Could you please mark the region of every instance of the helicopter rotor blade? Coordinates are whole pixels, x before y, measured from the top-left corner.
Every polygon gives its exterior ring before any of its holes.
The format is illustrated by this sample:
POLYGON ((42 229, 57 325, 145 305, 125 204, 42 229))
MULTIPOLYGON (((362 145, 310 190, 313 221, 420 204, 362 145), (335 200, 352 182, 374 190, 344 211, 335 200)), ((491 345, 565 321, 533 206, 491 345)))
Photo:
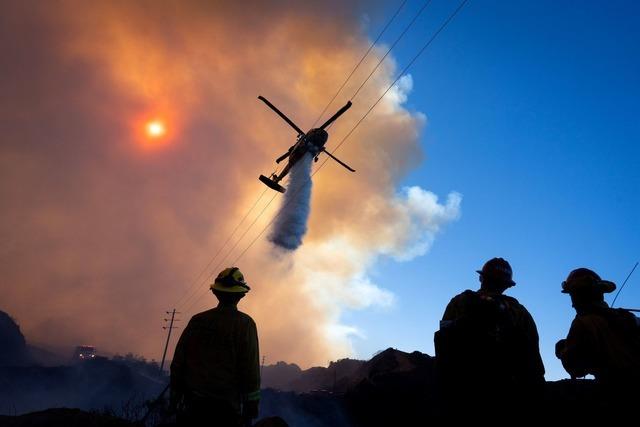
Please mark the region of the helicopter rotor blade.
POLYGON ((272 104, 265 98, 262 96, 258 96, 258 99, 262 101, 277 114, 294 129, 298 132, 298 135, 304 135, 305 133, 292 121, 283 113, 276 107, 272 104))
POLYGON ((343 162, 333 155, 328 151, 324 148, 321 150, 338 163, 347 169, 352 172, 355 172, 355 169, 351 168, 350 166, 343 162))
POLYGON ((349 101, 321 126, 320 125, 320 129, 324 129, 328 126, 339 117, 352 106, 352 105, 351 101, 349 101))

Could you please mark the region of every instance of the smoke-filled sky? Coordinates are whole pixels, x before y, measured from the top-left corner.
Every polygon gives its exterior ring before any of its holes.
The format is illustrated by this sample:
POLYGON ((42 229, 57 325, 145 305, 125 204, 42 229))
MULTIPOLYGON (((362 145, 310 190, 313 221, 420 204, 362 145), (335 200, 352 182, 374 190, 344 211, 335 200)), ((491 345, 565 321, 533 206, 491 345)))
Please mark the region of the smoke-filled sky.
MULTIPOLYGON (((214 303, 206 277, 235 260, 275 214, 280 198, 273 202, 226 259, 239 234, 225 247, 202 281, 193 281, 264 189, 256 176, 274 170, 273 160, 295 142, 295 133, 255 98, 262 93, 304 127, 309 127, 369 44, 358 5, 280 2, 143 2, 4 2, 2 8, 2 135, 1 158, 3 307, 18 319, 28 338, 38 343, 62 345, 90 343, 107 352, 130 351, 158 359, 163 344, 162 313, 176 304, 183 320, 214 303), (144 132, 148 120, 162 121, 167 135, 154 139, 144 132)), ((461 196, 453 192, 440 201, 424 187, 398 188, 398 181, 421 161, 419 135, 426 121, 423 114, 406 111, 401 104, 412 81, 407 75, 341 149, 339 154, 359 171, 354 175, 333 164, 326 164, 313 189, 309 230, 301 250, 286 254, 263 237, 237 261, 253 288, 241 306, 258 321, 263 354, 308 366, 353 353, 349 338, 359 331, 340 322, 343 310, 392 305, 394 294, 373 284, 367 273, 381 255, 407 259, 424 254, 441 228, 459 217, 461 196)), ((393 60, 386 61, 354 100, 354 106, 330 130, 335 145, 391 83, 397 71, 393 60)), ((377 47, 326 114, 342 106, 384 52, 377 47)), ((240 229, 244 231, 275 193, 268 191, 240 229)))
MULTIPOLYGON (((133 352, 159 359, 164 343, 163 312, 176 306, 183 326, 191 315, 216 303, 207 290, 210 275, 237 261, 253 289, 240 306, 256 319, 266 363, 284 360, 308 366, 349 355, 367 358, 374 351, 390 346, 433 353, 432 337, 445 305, 454 294, 477 287, 476 269, 494 255, 511 260, 517 286, 509 291, 528 307, 537 322, 549 379, 565 375, 553 355, 553 343, 564 336, 574 313, 558 285, 572 267, 588 266, 620 284, 638 257, 640 199, 637 105, 640 70, 636 3, 595 1, 580 5, 554 2, 470 2, 335 154, 358 170, 354 175, 331 161, 314 175, 308 231, 299 250, 288 254, 270 244, 268 226, 283 199, 256 179, 275 170, 274 159, 295 142, 295 133, 256 97, 263 94, 304 129, 308 129, 396 9, 398 2, 281 2, 166 1, 42 2, 0 2, 0 266, 3 296, 0 307, 15 316, 30 341, 48 345, 94 344, 102 352, 133 352), (163 122, 167 133, 154 139, 144 131, 151 120, 163 122), (250 208, 254 207, 216 259, 210 262, 250 208)), ((335 148, 457 4, 434 0, 354 100, 354 105, 331 127, 328 148, 335 148)), ((326 113, 324 119, 345 103, 423 3, 411 0, 326 113)), ((633 277, 616 305, 637 306, 640 288, 633 277)))

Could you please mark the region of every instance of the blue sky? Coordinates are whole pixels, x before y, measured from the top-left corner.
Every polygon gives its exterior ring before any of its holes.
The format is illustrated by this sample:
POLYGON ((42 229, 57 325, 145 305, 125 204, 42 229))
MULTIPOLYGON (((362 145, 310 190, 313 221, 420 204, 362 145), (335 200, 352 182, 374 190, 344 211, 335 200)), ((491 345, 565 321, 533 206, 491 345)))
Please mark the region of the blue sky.
MULTIPOLYGON (((478 288, 476 269, 492 256, 502 256, 511 262, 518 285, 507 292, 526 306, 537 322, 548 379, 567 377, 553 353, 554 343, 566 334, 574 313, 568 297, 560 293, 560 283, 572 268, 588 266, 620 285, 640 255, 640 196, 638 100, 640 96, 640 30, 637 25, 640 5, 634 2, 470 1, 458 16, 411 68, 414 86, 406 105, 410 110, 423 112, 429 119, 421 140, 427 159, 404 179, 404 185, 418 185, 444 198, 452 190, 463 194, 462 217, 445 229, 427 255, 405 263, 382 259, 374 273, 376 283, 394 292, 399 300, 393 308, 347 313, 342 320, 363 330, 367 338, 354 341, 359 357, 369 357, 373 352, 391 346, 409 351, 418 350, 433 354, 433 332, 449 299, 466 288, 478 288), (397 277, 410 278, 399 284, 397 277)), ((392 54, 402 69, 458 2, 434 0, 392 54)), ((370 12, 368 30, 373 40, 400 2, 390 2, 370 12)), ((615 305, 640 308, 640 271, 635 272, 615 305)), ((423 2, 410 0, 382 40, 391 43, 423 2)))

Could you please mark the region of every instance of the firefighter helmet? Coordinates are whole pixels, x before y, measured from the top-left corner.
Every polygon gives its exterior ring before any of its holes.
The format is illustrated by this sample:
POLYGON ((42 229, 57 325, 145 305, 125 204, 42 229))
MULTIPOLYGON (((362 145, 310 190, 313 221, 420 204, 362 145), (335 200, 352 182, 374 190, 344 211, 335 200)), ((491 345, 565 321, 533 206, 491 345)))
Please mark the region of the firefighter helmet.
POLYGON ((238 267, 232 267, 222 270, 211 285, 210 288, 215 291, 235 293, 246 293, 251 289, 246 282, 242 273, 238 267))
POLYGON ((496 283, 504 284, 510 287, 515 285, 515 283, 512 279, 512 269, 509 263, 505 259, 497 257, 498 258, 493 258, 485 263, 481 270, 476 270, 477 273, 481 275, 483 281, 485 280, 496 283))
POLYGON ((602 280, 598 274, 591 270, 586 268, 579 268, 570 272, 565 281, 562 282, 562 293, 599 293, 601 294, 613 292, 616 288, 616 284, 610 281, 602 280))

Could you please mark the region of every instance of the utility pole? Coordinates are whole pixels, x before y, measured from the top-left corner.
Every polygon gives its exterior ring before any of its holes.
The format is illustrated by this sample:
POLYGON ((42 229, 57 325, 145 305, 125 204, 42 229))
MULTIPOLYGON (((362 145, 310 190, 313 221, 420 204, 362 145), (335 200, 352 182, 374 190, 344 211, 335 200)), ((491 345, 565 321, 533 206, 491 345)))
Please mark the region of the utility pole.
POLYGON ((171 312, 167 311, 166 313, 171 315, 170 319, 165 318, 164 320, 165 322, 170 321, 169 326, 163 326, 163 329, 168 330, 168 333, 161 362, 160 367, 160 371, 162 374, 165 361, 167 350, 171 335, 172 330, 178 328, 173 326, 174 321, 179 321, 179 319, 175 319, 175 315, 180 313, 176 311, 175 307, 171 312))
POLYGON ((264 355, 263 354, 261 367, 260 371, 260 375, 262 379, 263 374, 263 370, 266 356, 264 355))

